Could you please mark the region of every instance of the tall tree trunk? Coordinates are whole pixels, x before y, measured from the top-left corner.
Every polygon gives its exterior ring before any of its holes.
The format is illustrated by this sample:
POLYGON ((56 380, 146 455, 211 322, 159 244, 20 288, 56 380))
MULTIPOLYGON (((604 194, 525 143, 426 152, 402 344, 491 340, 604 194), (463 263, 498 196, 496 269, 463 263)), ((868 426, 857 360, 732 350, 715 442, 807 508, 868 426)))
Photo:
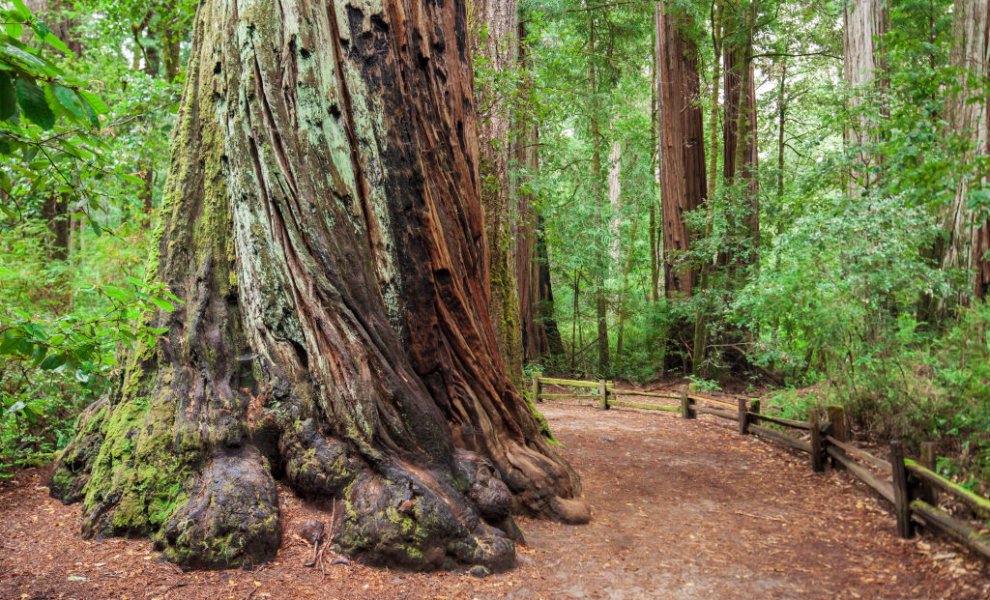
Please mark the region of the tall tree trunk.
POLYGON ((658 5, 655 13, 658 43, 658 67, 661 161, 660 170, 665 294, 669 298, 691 296, 697 280, 696 268, 681 264, 683 256, 691 247, 691 237, 685 221, 685 215, 702 205, 706 198, 706 176, 702 111, 698 99, 700 85, 697 67, 697 49, 685 33, 690 25, 686 14, 677 12, 668 4, 658 5))
MULTIPOLYGON (((534 115, 523 114, 515 125, 516 129, 514 152, 516 162, 526 180, 518 181, 518 215, 515 234, 515 252, 520 324, 522 333, 523 361, 534 361, 548 354, 561 355, 564 351, 560 333, 555 319, 549 258, 544 236, 543 221, 535 206, 536 198, 529 189, 528 182, 539 171, 539 127, 534 115)), ((518 28, 519 66, 523 83, 522 97, 526 99, 533 89, 533 85, 525 19, 520 19, 518 28)))
POLYGON ((622 143, 616 139, 612 144, 608 159, 608 201, 611 215, 609 221, 609 257, 613 265, 621 261, 621 219, 622 197, 621 178, 622 143))
MULTIPOLYGON (((604 216, 604 203, 608 201, 602 189, 605 178, 602 156, 601 114, 598 102, 597 75, 596 66, 598 43, 594 10, 588 10, 589 32, 588 72, 589 86, 592 96, 589 119, 589 133, 592 150, 591 171, 592 185, 591 192, 597 213, 595 227, 605 227, 604 216)), ((608 372, 610 359, 608 329, 606 292, 607 246, 596 239, 595 244, 596 261, 595 266, 595 297, 598 359, 597 366, 599 375, 608 372)))
POLYGON ((487 69, 491 71, 493 80, 478 86, 477 92, 480 115, 479 119, 481 196, 485 212, 485 230, 489 256, 490 308, 501 355, 510 375, 517 384, 521 383, 523 355, 516 267, 515 246, 512 235, 516 221, 514 178, 509 174, 514 145, 510 141, 513 124, 511 99, 497 84, 517 68, 518 26, 516 2, 512 0, 471 0, 473 24, 471 28, 477 55, 482 57, 487 69))
MULTIPOLYGON (((659 139, 659 101, 658 92, 659 88, 658 59, 659 32, 655 21, 653 29, 653 43, 651 47, 651 114, 650 118, 651 128, 651 148, 653 152, 650 162, 650 169, 657 192, 660 186, 660 173, 659 168, 662 152, 659 139)), ((661 245, 655 193, 652 189, 649 195, 649 222, 648 226, 650 255, 650 301, 654 303, 659 301, 661 262, 661 245)), ((657 18, 655 12, 654 22, 657 18)))
POLYGON ((883 60, 880 46, 887 27, 887 0, 849 0, 844 7, 844 80, 850 91, 849 104, 854 117, 844 131, 845 144, 856 151, 855 165, 848 177, 847 192, 851 195, 870 188, 872 176, 869 172, 876 166, 869 147, 876 137, 868 115, 861 114, 861 106, 875 95, 881 84, 880 75, 882 70, 883 60))
MULTIPOLYGON (((987 102, 982 100, 990 69, 990 44, 987 39, 990 34, 990 2, 986 0, 957 0, 954 7, 953 46, 951 53, 951 64, 962 74, 959 87, 948 99, 946 117, 953 135, 967 143, 967 147, 959 162, 966 165, 972 164, 975 159, 988 153, 988 133, 987 102)), ((972 290, 978 298, 985 298, 990 268, 983 256, 989 249, 986 242, 988 238, 987 224, 977 222, 973 211, 968 208, 968 196, 972 189, 984 185, 983 177, 977 174, 975 180, 963 176, 957 183, 953 200, 942 211, 940 215, 944 238, 943 269, 970 269, 974 274, 972 290)))
POLYGON ((344 551, 368 561, 428 568, 463 562, 505 567, 514 561, 512 511, 581 522, 589 519, 576 474, 554 451, 528 405, 511 383, 500 359, 486 297, 484 234, 478 180, 478 144, 464 3, 397 0, 324 3, 296 0, 276 4, 205 0, 196 18, 187 82, 173 145, 155 277, 185 302, 175 312, 156 314, 151 323, 169 330, 158 343, 133 352, 116 393, 86 411, 75 439, 60 456, 53 473, 51 493, 66 501, 83 500, 83 529, 88 535, 151 534, 170 560, 197 565, 245 565, 273 557, 281 531, 276 477, 305 497, 343 502, 334 540, 344 551))
POLYGON ((70 227, 70 216, 66 195, 53 190, 48 193, 42 212, 42 217, 45 221, 51 234, 51 244, 49 248, 49 257, 54 260, 63 261, 67 259, 69 255, 70 227))
POLYGON ((740 232, 742 238, 748 238, 748 243, 728 259, 732 267, 755 262, 759 240, 759 213, 757 167, 758 163, 757 138, 757 119, 755 97, 755 79, 751 56, 756 14, 756 0, 738 3, 727 15, 727 29, 723 40, 725 113, 723 121, 723 179, 732 200, 741 202, 744 206, 744 217, 739 224, 730 224, 731 228, 740 232))
POLYGON ((537 311, 536 316, 546 335, 547 350, 550 355, 562 355, 564 351, 562 339, 556 319, 554 309, 554 297, 551 279, 550 262, 545 236, 544 222, 541 216, 537 216, 537 229, 535 258, 531 267, 537 272, 533 277, 535 281, 537 311))
POLYGON ((784 188, 785 178, 784 174, 785 160, 785 130, 787 111, 786 82, 787 78, 787 57, 781 59, 780 67, 781 69, 778 85, 777 114, 778 112, 777 151, 777 201, 782 203, 784 192, 784 188))

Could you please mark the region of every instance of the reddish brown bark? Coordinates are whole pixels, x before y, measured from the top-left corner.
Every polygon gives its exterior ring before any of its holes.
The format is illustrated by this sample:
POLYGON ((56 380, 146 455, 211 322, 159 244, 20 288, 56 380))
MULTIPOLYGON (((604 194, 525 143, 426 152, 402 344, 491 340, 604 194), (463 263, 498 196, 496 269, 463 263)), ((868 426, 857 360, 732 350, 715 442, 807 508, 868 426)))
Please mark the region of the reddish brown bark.
MULTIPOLYGON (((516 269, 523 356, 525 362, 538 360, 548 354, 561 355, 564 351, 553 308, 554 303, 549 260, 542 219, 535 207, 536 198, 527 190, 528 178, 532 177, 539 171, 539 128, 532 114, 522 114, 518 122, 515 149, 515 159, 524 179, 519 181, 515 236, 516 269)), ((524 20, 519 22, 519 63, 525 83, 524 96, 531 89, 532 83, 526 38, 527 34, 524 20)))
POLYGON ((757 121, 754 68, 751 61, 755 4, 751 1, 743 3, 727 12, 727 29, 723 42, 724 96, 723 141, 723 179, 733 203, 740 202, 744 208, 742 221, 738 224, 743 236, 749 238, 749 247, 743 248, 734 256, 727 258, 733 265, 747 264, 755 261, 759 240, 759 227, 757 121))
POLYGON ((499 83, 518 67, 517 9, 515 0, 472 0, 472 28, 476 55, 482 62, 484 70, 481 84, 476 86, 479 110, 480 167, 481 197, 485 212, 485 231, 487 242, 490 289, 490 308, 500 352, 511 376, 521 383, 523 350, 519 300, 517 292, 518 265, 512 233, 516 227, 516 178, 512 172, 514 111, 511 95, 505 94, 499 83))
POLYGON ((478 179, 478 144, 465 5, 414 0, 353 0, 329 5, 302 0, 244 5, 233 0, 206 0, 198 14, 166 198, 157 277, 186 303, 152 322, 169 330, 158 345, 137 351, 109 402, 92 407, 53 472, 52 493, 65 500, 84 499, 84 531, 91 534, 152 534, 169 559, 191 564, 251 564, 272 556, 280 537, 276 476, 306 498, 341 503, 334 541, 344 551, 369 561, 423 568, 447 567, 459 562, 505 567, 514 561, 512 512, 521 512, 579 522, 589 519, 576 474, 555 452, 500 360, 486 293, 484 234, 478 179))
POLYGON ((675 12, 668 5, 658 5, 656 12, 660 130, 660 175, 665 293, 667 297, 690 296, 697 282, 697 268, 683 264, 683 256, 691 247, 691 234, 685 222, 685 215, 699 207, 706 201, 706 175, 702 112, 698 101, 699 81, 697 66, 697 48, 684 33, 686 16, 675 12))

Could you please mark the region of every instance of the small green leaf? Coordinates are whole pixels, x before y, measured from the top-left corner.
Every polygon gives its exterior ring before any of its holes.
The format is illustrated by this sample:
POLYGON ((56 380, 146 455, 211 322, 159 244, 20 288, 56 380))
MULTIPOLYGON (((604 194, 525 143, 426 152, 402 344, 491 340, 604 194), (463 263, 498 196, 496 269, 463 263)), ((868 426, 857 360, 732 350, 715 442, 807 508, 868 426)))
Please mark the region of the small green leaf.
POLYGON ((57 369, 66 363, 66 357, 61 354, 54 354, 48 356, 40 363, 39 368, 43 370, 50 371, 57 369))
POLYGON ((55 123, 55 115, 45 98, 45 94, 32 79, 18 78, 15 85, 18 104, 27 118, 44 129, 51 129, 55 123))
POLYGON ((12 38, 18 39, 22 38, 23 34, 23 25, 18 22, 9 22, 5 24, 6 34, 12 38))
POLYGON ((31 12, 24 3, 23 0, 12 0, 12 3, 18 15, 22 20, 27 21, 31 19, 31 12))
POLYGON ((50 46, 54 48, 63 54, 69 56, 73 56, 74 54, 63 41, 51 33, 50 32, 43 36, 43 40, 50 46))
POLYGON ((104 286, 103 291, 107 296, 120 302, 125 304, 134 300, 134 294, 127 290, 113 286, 104 286))
POLYGON ((75 91, 58 83, 52 83, 51 87, 54 96, 62 107, 79 120, 87 120, 89 115, 85 104, 75 91))
POLYGON ((104 114, 108 112, 108 108, 107 106, 98 95, 84 91, 79 91, 79 94, 84 101, 89 105, 96 114, 104 114))
POLYGON ((152 296, 150 296, 148 300, 164 311, 171 312, 175 310, 175 305, 168 301, 164 299, 152 296))

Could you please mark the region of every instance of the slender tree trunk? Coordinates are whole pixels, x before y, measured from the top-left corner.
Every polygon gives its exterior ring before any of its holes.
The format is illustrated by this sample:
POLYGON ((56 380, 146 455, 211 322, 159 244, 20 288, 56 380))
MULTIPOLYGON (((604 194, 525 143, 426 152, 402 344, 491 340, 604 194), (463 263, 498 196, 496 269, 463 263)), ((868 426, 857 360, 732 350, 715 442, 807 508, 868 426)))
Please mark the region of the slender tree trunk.
MULTIPOLYGON (((596 227, 604 227, 604 204, 607 200, 602 188, 605 177, 601 152, 602 138, 600 127, 600 108, 597 101, 597 75, 595 62, 598 45, 594 10, 589 11, 589 54, 588 70, 589 88, 592 94, 592 100, 590 108, 589 125, 592 150, 591 172, 592 182, 592 195, 597 211, 596 227)), ((607 246, 596 240, 595 296, 598 358, 597 365, 599 374, 605 374, 609 368, 609 346, 606 291, 607 246)))
POLYGON ((51 244, 49 248, 49 257, 54 260, 63 261, 69 257, 69 240, 70 216, 66 196, 53 190, 48 193, 42 212, 42 217, 46 222, 51 235, 51 244))
POLYGON ((777 199, 779 203, 783 200, 785 179, 784 175, 785 159, 785 131, 787 108, 786 88, 787 74, 787 58, 781 59, 781 72, 779 81, 777 105, 778 112, 777 151, 777 199))
MULTIPOLYGON (((968 146, 959 160, 965 166, 989 152, 987 102, 981 100, 990 74, 990 14, 990 3, 986 0, 956 0, 954 8, 953 45, 950 61, 962 73, 959 88, 948 98, 946 116, 951 130, 950 134, 965 142, 968 146)), ((957 182, 953 200, 942 210, 940 217, 944 240, 943 269, 966 269, 973 273, 973 292, 977 298, 984 298, 989 283, 990 267, 984 257, 989 247, 987 243, 989 231, 985 222, 977 222, 974 212, 968 208, 968 197, 973 188, 983 186, 985 177, 974 173, 975 180, 966 175, 957 182)), ((964 302, 968 293, 959 299, 964 302)))
POLYGON ((612 145, 608 159, 608 199, 611 215, 609 222, 609 230, 610 242, 609 253, 612 264, 620 263, 621 259, 621 220, 622 198, 621 175, 622 151, 622 143, 616 139, 612 145))
MULTIPOLYGON (((659 52, 658 48, 659 42, 658 28, 654 22, 651 64, 651 148, 653 152, 650 163, 650 171, 654 179, 657 192, 660 187, 660 174, 659 169, 662 153, 659 137, 659 100, 658 93, 659 85, 658 62, 659 52)), ((649 197, 649 237, 650 259, 650 301, 654 303, 659 302, 661 265, 660 247, 661 241, 660 236, 655 193, 651 190, 649 197)), ((657 17, 655 8, 654 21, 657 17)))
POLYGON ((482 58, 493 79, 476 87, 480 113, 479 117, 481 196, 485 211, 485 230, 489 256, 490 308, 501 355, 510 375, 517 384, 521 383, 523 358, 522 332, 517 284, 515 245, 512 234, 516 227, 517 212, 513 205, 515 201, 514 177, 510 173, 510 164, 514 148, 511 140, 513 127, 511 96, 505 95, 498 82, 517 68, 518 30, 517 8, 515 0, 471 0, 473 20, 472 29, 476 55, 482 58))
POLYGON ((713 0, 711 12, 711 36, 714 60, 713 61, 713 71, 710 95, 710 115, 709 124, 710 130, 709 149, 709 162, 707 188, 707 198, 715 198, 718 176, 719 138, 720 94, 721 71, 722 63, 721 58, 722 54, 724 30, 724 11, 723 0, 713 0))
POLYGON ((632 267, 632 262, 633 254, 632 247, 635 242, 638 228, 638 219, 634 219, 632 224, 630 236, 622 271, 622 285, 619 298, 617 331, 616 338, 616 349, 615 360, 617 365, 621 363, 624 347, 624 336, 625 324, 628 317, 627 305, 629 290, 629 279, 632 267))
POLYGON ((706 198, 706 179, 702 112, 698 102, 700 87, 697 66, 697 49, 684 32, 690 25, 687 15, 675 12, 669 4, 656 6, 656 25, 658 33, 660 139, 662 160, 660 169, 665 293, 668 298, 690 296, 698 279, 695 267, 683 264, 683 256, 691 247, 691 236, 685 221, 686 214, 696 209, 704 203, 706 198))
POLYGON ((155 277, 185 302, 173 312, 156 314, 150 322, 168 330, 158 343, 134 351, 113 396, 87 409, 76 437, 57 460, 51 484, 52 494, 67 501, 83 500, 83 531, 90 535, 152 535, 170 560, 197 565, 245 565, 273 557, 281 530, 276 477, 305 497, 343 503, 334 541, 344 551, 368 561, 428 568, 468 562, 507 567, 514 559, 513 511, 579 522, 589 519, 577 476, 556 454, 528 405, 511 383, 500 359, 486 296, 484 233, 478 181, 478 144, 464 4, 404 1, 319 3, 297 0, 275 4, 205 0, 196 17, 187 81, 173 147, 155 277))
POLYGON ((583 342, 581 339, 581 330, 579 326, 580 310, 579 311, 580 295, 580 276, 576 270, 574 277, 572 308, 571 348, 570 370, 575 372, 576 366, 577 350, 579 346, 583 346, 583 342))
MULTIPOLYGON (((548 354, 561 355, 564 351, 560 333, 555 319, 549 257, 545 240, 543 221, 535 205, 536 198, 528 188, 529 180, 539 171, 539 127, 533 114, 521 115, 516 125, 515 157, 517 164, 526 180, 520 180, 518 187, 518 217, 516 221, 516 268, 523 355, 523 361, 534 361, 548 354)), ((519 51, 519 65, 524 83, 522 94, 524 99, 531 93, 533 86, 525 20, 520 20, 518 37, 519 51)))
POLYGON ((544 222, 541 216, 537 216, 537 225, 536 248, 534 263, 531 268, 536 271, 535 279, 537 294, 537 302, 536 321, 541 324, 546 336, 547 350, 550 355, 562 355, 564 351, 563 344, 554 311, 554 297, 551 279, 550 262, 545 236, 544 222))

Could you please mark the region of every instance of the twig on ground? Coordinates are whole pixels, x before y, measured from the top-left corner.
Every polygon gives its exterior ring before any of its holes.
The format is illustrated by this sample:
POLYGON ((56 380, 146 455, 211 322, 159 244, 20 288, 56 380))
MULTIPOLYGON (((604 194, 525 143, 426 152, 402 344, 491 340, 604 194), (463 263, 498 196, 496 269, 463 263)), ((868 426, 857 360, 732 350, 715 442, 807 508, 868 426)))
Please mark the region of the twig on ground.
POLYGON ((785 523, 787 521, 781 517, 777 516, 769 516, 752 514, 739 511, 733 511, 733 513, 742 516, 785 523))
POLYGON ((173 584, 167 588, 162 594, 163 599, 172 591, 176 589, 184 587, 190 584, 186 582, 180 582, 173 584))

